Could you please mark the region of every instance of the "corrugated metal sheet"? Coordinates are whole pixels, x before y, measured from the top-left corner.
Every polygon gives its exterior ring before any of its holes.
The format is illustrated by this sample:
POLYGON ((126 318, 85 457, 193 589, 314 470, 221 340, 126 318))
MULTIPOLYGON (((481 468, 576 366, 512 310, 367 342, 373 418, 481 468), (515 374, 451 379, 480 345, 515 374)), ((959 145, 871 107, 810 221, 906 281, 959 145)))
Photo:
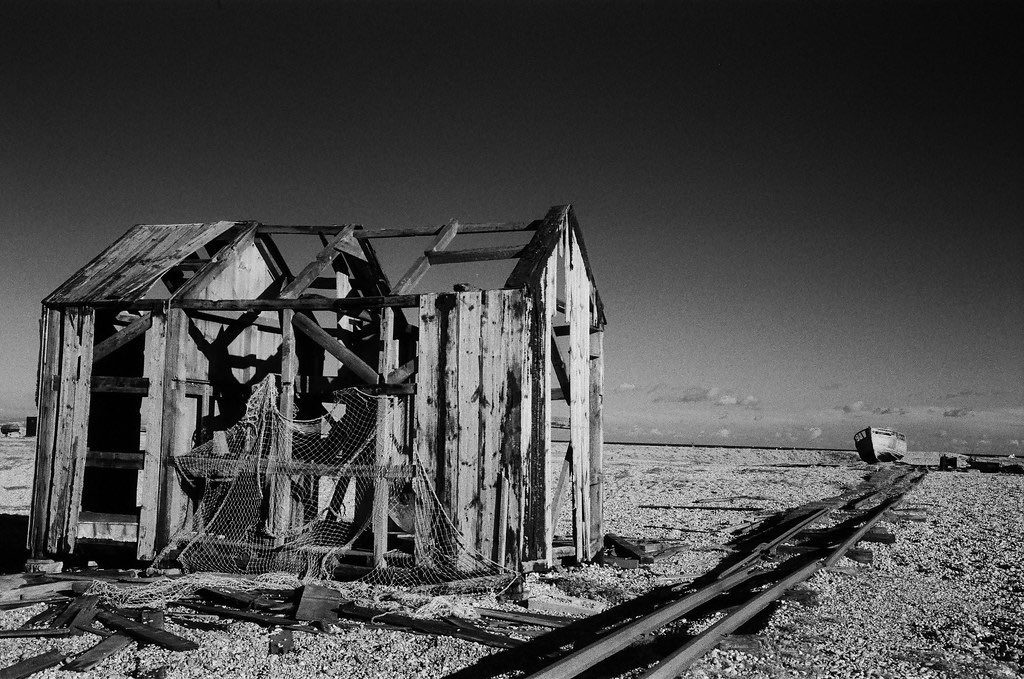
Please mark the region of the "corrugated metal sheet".
POLYGON ((60 304, 120 300, 132 301, 141 298, 162 275, 200 247, 239 223, 227 221, 213 223, 193 224, 136 225, 75 274, 44 300, 44 304, 60 304))

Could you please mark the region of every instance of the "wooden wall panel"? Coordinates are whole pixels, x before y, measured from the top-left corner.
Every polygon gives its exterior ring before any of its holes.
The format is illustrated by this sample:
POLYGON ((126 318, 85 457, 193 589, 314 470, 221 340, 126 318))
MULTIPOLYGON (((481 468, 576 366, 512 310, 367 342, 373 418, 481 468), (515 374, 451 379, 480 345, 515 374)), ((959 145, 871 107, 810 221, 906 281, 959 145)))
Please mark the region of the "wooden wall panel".
MULTIPOLYGON (((416 438, 416 460, 436 482, 437 494, 464 547, 497 561, 517 563, 521 552, 511 545, 521 544, 520 504, 530 477, 523 473, 523 424, 529 432, 530 413, 523 415, 527 348, 530 325, 525 294, 517 289, 421 296, 417 391, 415 404, 416 438)), ((426 544, 424 532, 417 526, 418 542, 426 544)), ((417 489, 418 500, 423 504, 423 489, 417 489)))
POLYGON ((569 356, 568 365, 570 384, 570 441, 573 450, 571 472, 571 481, 574 517, 573 524, 575 555, 580 562, 591 558, 590 515, 590 346, 590 284, 579 247, 571 230, 567 230, 567 244, 566 316, 570 328, 568 352, 569 356))

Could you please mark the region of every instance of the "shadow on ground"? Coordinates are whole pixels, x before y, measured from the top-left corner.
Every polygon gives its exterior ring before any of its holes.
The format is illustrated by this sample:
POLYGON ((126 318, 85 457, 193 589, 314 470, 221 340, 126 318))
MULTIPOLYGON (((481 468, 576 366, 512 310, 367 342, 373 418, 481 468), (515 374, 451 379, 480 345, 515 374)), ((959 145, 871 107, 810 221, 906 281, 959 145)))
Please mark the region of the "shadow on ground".
POLYGON ((25 547, 28 528, 28 516, 22 515, 0 514, 0 543, 3 547, 0 551, 0 573, 6 573, 21 572, 24 567, 27 554, 25 547))

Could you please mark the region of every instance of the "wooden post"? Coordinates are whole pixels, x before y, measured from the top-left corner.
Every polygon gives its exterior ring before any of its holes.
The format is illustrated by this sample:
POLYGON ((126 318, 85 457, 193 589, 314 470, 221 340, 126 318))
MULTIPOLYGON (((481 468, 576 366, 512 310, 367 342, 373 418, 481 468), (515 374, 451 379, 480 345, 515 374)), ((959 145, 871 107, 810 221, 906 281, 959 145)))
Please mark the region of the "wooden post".
POLYGON ((166 342, 163 401, 164 416, 161 434, 160 506, 157 525, 156 550, 162 549, 183 526, 187 515, 187 497, 174 462, 176 456, 186 454, 191 449, 190 422, 188 417, 186 389, 187 367, 188 318, 185 312, 179 309, 169 309, 166 320, 166 342))
POLYGON ((590 335, 590 411, 589 424, 590 446, 590 546, 589 558, 593 559, 603 546, 603 393, 604 376, 603 355, 603 330, 590 335))
POLYGON ((590 527, 590 416, 589 412, 590 382, 589 368, 590 356, 590 287, 583 261, 572 231, 567 229, 566 252, 567 269, 566 284, 566 314, 570 328, 569 347, 570 407, 570 438, 573 451, 571 470, 571 482, 573 502, 573 531, 576 558, 580 561, 588 560, 591 550, 590 527))
POLYGON ((456 292, 458 323, 457 346, 458 358, 457 389, 459 406, 457 454, 458 466, 457 502, 455 508, 458 514, 457 524, 460 530, 465 548, 471 550, 479 549, 480 495, 481 441, 480 436, 481 396, 481 311, 482 293, 478 292, 456 292))
POLYGON ((76 533, 87 446, 86 440, 91 386, 92 351, 94 340, 94 317, 92 309, 72 307, 65 310, 63 321, 59 407, 57 417, 50 505, 46 546, 50 553, 73 550, 76 533))
POLYGON ((480 454, 477 484, 480 496, 477 511, 479 551, 486 557, 500 562, 502 555, 495 550, 495 538, 501 542, 498 517, 505 513, 499 505, 499 481, 502 477, 501 460, 500 414, 507 404, 505 389, 507 374, 503 361, 504 335, 505 328, 503 311, 505 298, 511 293, 507 291, 484 291, 481 296, 480 323, 480 363, 479 432, 480 454))
POLYGON ((414 547, 416 566, 430 567, 435 546, 431 535, 434 507, 432 492, 437 486, 438 470, 438 457, 441 451, 439 436, 440 408, 444 406, 439 400, 439 355, 441 319, 437 309, 437 294, 425 294, 420 297, 419 316, 420 320, 417 350, 417 361, 421 368, 418 376, 414 410, 415 424, 414 463, 417 467, 414 482, 415 504, 414 547))
MULTIPOLYGON (((384 473, 387 467, 395 462, 397 455, 393 420, 396 412, 390 397, 378 397, 376 401, 376 430, 375 467, 371 524, 373 536, 373 566, 387 566, 385 559, 388 543, 389 494, 390 482, 384 473)), ((378 361, 378 372, 382 375, 386 375, 398 365, 398 343, 394 336, 395 325, 393 309, 381 309, 379 324, 380 347, 378 361)))
POLYGON ((164 314, 159 310, 152 313, 152 323, 145 336, 143 376, 149 380, 149 389, 141 404, 141 422, 145 432, 144 440, 140 440, 140 448, 143 453, 143 466, 138 475, 136 501, 139 511, 137 546, 136 556, 140 560, 149 560, 155 557, 155 538, 160 492, 162 430, 163 420, 166 327, 164 314))
POLYGON ((41 341, 41 361, 37 397, 39 412, 37 435, 35 468, 28 542, 28 547, 33 558, 43 558, 46 554, 46 536, 50 507, 49 503, 52 478, 57 415, 59 403, 59 368, 60 364, 62 313, 57 310, 44 308, 42 316, 41 341))
MULTIPOLYGON (((275 544, 279 546, 284 543, 284 535, 292 525, 292 485, 290 477, 282 472, 282 466, 288 464, 292 458, 292 432, 287 426, 281 427, 276 441, 275 464, 268 464, 270 494, 269 499, 268 532, 275 536, 275 544)), ((280 319, 282 335, 281 348, 281 389, 279 395, 278 408, 285 419, 290 420, 294 414, 294 385, 296 362, 294 329, 292 325, 293 310, 288 309, 280 311, 280 319)))

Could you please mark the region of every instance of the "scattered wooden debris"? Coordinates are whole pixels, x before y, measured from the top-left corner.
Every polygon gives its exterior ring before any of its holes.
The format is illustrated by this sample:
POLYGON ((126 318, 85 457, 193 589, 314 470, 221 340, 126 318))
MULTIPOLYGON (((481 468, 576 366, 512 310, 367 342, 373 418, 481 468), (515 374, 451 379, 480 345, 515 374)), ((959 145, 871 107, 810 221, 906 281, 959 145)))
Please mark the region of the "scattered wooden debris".
POLYGON ((0 670, 0 679, 23 679, 33 674, 55 666, 63 662, 67 656, 56 649, 52 649, 41 654, 20 661, 6 668, 0 670))
POLYGON ((526 606, 529 610, 540 611, 556 614, 589 616, 604 610, 607 606, 601 602, 575 597, 567 597, 535 596, 526 600, 526 606))

